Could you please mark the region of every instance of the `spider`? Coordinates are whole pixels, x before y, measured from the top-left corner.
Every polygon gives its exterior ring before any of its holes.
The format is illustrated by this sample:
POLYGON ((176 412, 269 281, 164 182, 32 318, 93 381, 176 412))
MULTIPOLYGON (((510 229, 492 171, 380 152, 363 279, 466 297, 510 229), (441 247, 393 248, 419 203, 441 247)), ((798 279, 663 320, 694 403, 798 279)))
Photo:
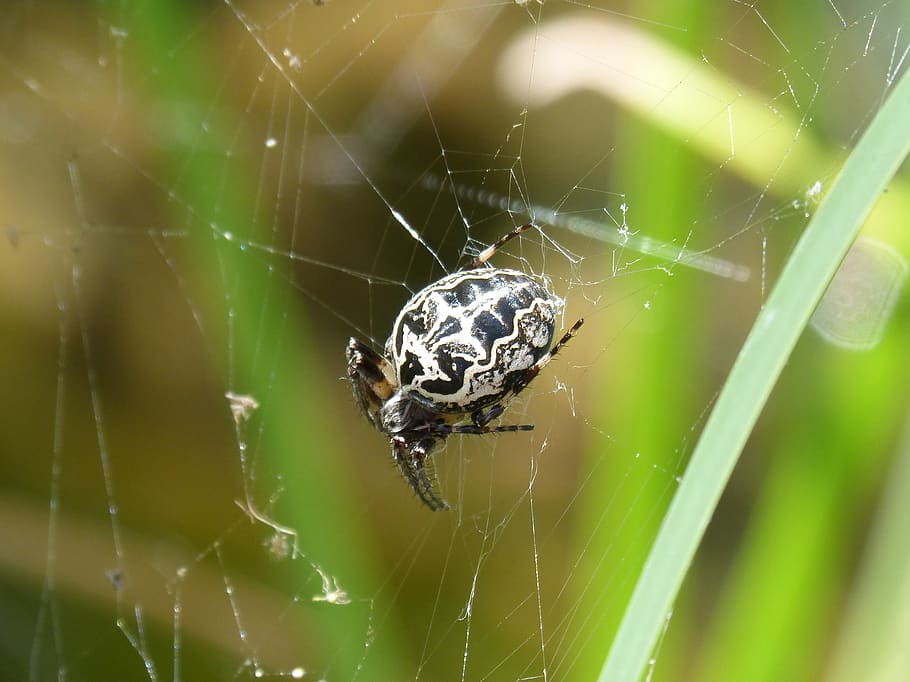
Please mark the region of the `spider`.
POLYGON ((562 305, 539 279, 514 270, 482 266, 505 244, 534 225, 530 223, 515 228, 482 252, 467 265, 420 290, 401 308, 382 356, 354 337, 350 339, 346 350, 348 373, 356 403, 373 426, 390 439, 392 456, 405 480, 425 505, 435 511, 450 508, 440 492, 431 454, 452 434, 479 434, 533 430, 533 424, 489 425, 502 415, 508 402, 525 389, 580 328, 585 320, 579 319, 551 348, 557 315, 562 305))

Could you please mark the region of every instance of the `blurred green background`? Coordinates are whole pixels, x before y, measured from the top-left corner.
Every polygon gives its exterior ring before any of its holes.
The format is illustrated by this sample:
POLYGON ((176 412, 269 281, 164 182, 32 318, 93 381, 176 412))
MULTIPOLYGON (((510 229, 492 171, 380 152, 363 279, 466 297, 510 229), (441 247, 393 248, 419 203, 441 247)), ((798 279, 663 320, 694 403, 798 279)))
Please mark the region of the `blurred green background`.
MULTIPOLYGON (((752 320, 822 194, 902 66, 910 11, 892 3, 545 3, 328 3, 9 3, 0 19, 0 160, 4 234, 0 244, 0 374, 4 379, 0 449, 0 680, 231 679, 293 677, 333 680, 594 679, 687 458, 752 320), (534 433, 451 439, 437 466, 452 512, 434 514, 421 507, 394 469, 382 438, 358 414, 344 379, 344 345, 351 334, 381 346, 406 297, 531 216, 541 224, 497 256, 497 264, 544 274, 567 303, 566 322, 585 316, 584 330, 504 417, 507 423, 535 423, 534 433), (749 269, 744 283, 635 251, 643 236, 749 269), (259 401, 248 419, 232 419, 227 391, 259 401), (586 220, 593 232, 569 230, 545 211, 586 220)), ((907 679, 907 495, 908 304, 902 287, 910 202, 905 171, 884 196, 864 231, 869 243, 889 245, 889 258, 864 263, 833 306, 842 329, 861 335, 863 314, 882 329, 863 349, 845 349, 810 333, 802 340, 739 464, 656 652, 652 680, 907 679)))

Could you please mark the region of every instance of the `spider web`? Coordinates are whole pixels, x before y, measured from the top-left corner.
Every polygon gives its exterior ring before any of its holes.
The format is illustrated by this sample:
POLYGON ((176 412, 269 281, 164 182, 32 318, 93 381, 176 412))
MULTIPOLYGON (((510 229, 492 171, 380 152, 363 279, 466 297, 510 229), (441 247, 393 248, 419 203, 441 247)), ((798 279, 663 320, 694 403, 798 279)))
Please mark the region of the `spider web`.
MULTIPOLYGON (((391 679, 589 679, 597 673, 625 602, 711 403, 775 275, 845 156, 907 62, 906 10, 890 2, 718 3, 708 9, 571 2, 359 2, 55 3, 18 0, 0 17, 0 137, 4 174, 2 269, 4 476, 1 491, 3 680, 391 679), (562 328, 584 316, 586 326, 504 414, 503 424, 535 424, 534 432, 452 437, 435 462, 452 512, 434 514, 420 506, 391 463, 387 444, 358 413, 345 380, 343 347, 352 334, 381 350, 397 310, 412 293, 456 268, 517 225, 536 224, 491 260, 542 277, 566 303, 562 328)), ((907 269, 881 233, 868 241, 860 270, 878 275, 861 295, 831 301, 815 324, 826 340, 852 347, 875 346, 907 269)), ((670 616, 651 676, 685 680, 685 643, 699 630, 697 608, 670 616)))

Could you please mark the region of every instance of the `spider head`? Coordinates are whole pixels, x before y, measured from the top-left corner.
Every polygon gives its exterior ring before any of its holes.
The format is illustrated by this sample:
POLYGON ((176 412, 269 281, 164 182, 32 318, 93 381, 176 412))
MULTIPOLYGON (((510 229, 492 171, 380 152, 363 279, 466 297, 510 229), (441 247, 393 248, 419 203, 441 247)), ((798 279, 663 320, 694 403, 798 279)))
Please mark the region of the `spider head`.
POLYGON ((397 390, 390 398, 383 403, 380 412, 381 431, 392 437, 402 436, 407 440, 415 442, 423 437, 431 434, 438 433, 438 427, 445 422, 440 413, 397 390))

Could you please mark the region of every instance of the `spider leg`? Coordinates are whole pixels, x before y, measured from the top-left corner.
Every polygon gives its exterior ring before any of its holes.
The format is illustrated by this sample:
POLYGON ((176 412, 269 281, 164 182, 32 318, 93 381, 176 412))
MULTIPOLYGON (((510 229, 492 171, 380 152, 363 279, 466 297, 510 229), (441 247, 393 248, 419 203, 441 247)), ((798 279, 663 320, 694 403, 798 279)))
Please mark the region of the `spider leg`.
POLYGON ((578 331, 584 323, 584 318, 579 318, 568 331, 566 331, 560 339, 551 349, 548 353, 537 362, 535 366, 538 368, 538 372, 551 361, 556 354, 573 338, 576 336, 578 331))
POLYGON ((459 270, 463 271, 472 270, 478 268, 488 260, 505 244, 521 234, 528 229, 535 226, 533 222, 530 222, 517 227, 510 232, 499 239, 493 244, 485 249, 466 265, 459 270))
POLYGON ((434 432, 444 437, 452 433, 477 435, 499 432, 529 431, 534 429, 534 425, 503 425, 491 427, 487 425, 502 414, 505 410, 505 405, 520 393, 576 334, 584 322, 583 318, 578 320, 542 358, 531 367, 521 382, 515 386, 497 403, 488 408, 475 411, 471 416, 473 424, 455 425, 441 423, 434 426, 434 432))
POLYGON ((447 434, 457 433, 457 434, 480 435, 490 433, 506 432, 529 431, 534 430, 534 425, 529 424, 519 425, 480 426, 472 424, 465 424, 461 425, 452 425, 447 427, 447 434))
POLYGON ((406 481, 424 504, 433 511, 448 510, 449 506, 439 492, 438 480, 433 459, 429 454, 440 440, 432 437, 421 439, 417 441, 411 441, 401 436, 396 436, 391 439, 393 457, 406 481))
MULTIPOLYGON (((561 350, 571 339, 575 337, 585 320, 580 318, 574 324, 545 355, 529 368, 522 378, 502 399, 499 404, 489 408, 488 412, 473 415, 475 424, 482 425, 497 417, 505 409, 501 406, 506 404, 523 391, 540 372, 561 350)), ((530 430, 522 428, 514 430, 530 430)))
POLYGON ((351 338, 346 349, 346 354, 348 365, 348 375, 356 402, 364 414, 376 428, 381 430, 380 410, 383 404, 393 394, 397 387, 397 383, 392 366, 386 359, 355 338, 351 338))
POLYGON ((478 427, 484 427, 491 421, 499 416, 504 412, 505 408, 501 403, 498 403, 484 410, 477 410, 472 415, 472 422, 478 427))

